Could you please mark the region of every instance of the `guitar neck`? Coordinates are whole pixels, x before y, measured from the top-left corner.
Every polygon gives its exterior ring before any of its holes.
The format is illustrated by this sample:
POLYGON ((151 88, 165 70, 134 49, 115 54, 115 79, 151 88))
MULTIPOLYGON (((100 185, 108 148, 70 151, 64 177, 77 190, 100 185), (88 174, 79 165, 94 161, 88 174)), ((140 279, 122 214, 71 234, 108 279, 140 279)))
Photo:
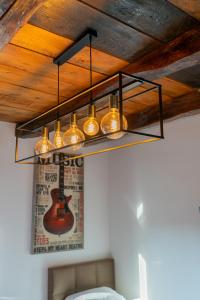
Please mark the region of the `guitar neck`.
MULTIPOLYGON (((63 198, 64 194, 64 162, 62 162, 60 163, 59 168, 59 185, 60 193, 60 197, 63 198)), ((61 162, 62 160, 63 159, 61 156, 61 162)))

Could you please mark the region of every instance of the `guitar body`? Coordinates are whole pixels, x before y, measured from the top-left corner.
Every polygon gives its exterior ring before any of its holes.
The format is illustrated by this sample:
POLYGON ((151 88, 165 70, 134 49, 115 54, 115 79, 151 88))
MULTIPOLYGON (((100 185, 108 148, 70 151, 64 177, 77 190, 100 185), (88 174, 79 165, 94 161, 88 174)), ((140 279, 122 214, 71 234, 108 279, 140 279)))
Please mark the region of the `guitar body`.
POLYGON ((74 217, 68 205, 72 197, 71 195, 67 197, 63 194, 61 197, 60 188, 56 188, 51 191, 52 203, 52 205, 49 210, 48 210, 44 216, 43 221, 44 226, 47 231, 53 234, 60 235, 65 233, 72 229, 74 222, 74 217))

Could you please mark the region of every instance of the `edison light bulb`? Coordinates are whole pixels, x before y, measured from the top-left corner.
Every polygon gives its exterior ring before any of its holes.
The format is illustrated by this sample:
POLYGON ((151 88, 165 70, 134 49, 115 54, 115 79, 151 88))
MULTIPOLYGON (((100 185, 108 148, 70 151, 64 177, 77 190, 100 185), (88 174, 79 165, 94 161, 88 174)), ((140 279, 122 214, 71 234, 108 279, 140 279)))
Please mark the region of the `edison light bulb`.
POLYGON ((78 128, 76 120, 76 114, 74 113, 73 112, 72 117, 71 124, 69 129, 64 133, 63 140, 65 146, 67 146, 71 145, 70 149, 71 148, 73 150, 78 150, 82 147, 83 147, 84 142, 85 138, 84 133, 78 128))
MULTIPOLYGON (((110 139, 118 139, 124 136, 125 132, 121 131, 116 133, 113 133, 120 130, 120 115, 118 107, 118 103, 116 97, 114 96, 112 96, 110 103, 110 109, 108 113, 102 118, 101 123, 101 129, 104 134, 112 133, 114 134, 110 135, 106 136, 110 139)), ((124 115, 122 116, 123 128, 125 130, 127 130, 128 126, 127 120, 124 115)))
POLYGON ((85 133, 89 136, 93 136, 97 134, 99 131, 99 125, 96 118, 96 110, 94 105, 92 105, 94 104, 90 105, 89 116, 86 120, 83 125, 83 129, 85 133))
POLYGON ((54 149, 54 148, 51 142, 49 141, 48 136, 48 131, 47 127, 44 127, 42 132, 42 136, 41 140, 38 141, 35 146, 35 153, 40 156, 40 157, 45 159, 51 157, 51 153, 47 153, 50 151, 54 149))
POLYGON ((63 135, 61 131, 61 125, 60 120, 57 120, 56 123, 56 125, 54 137, 54 145, 56 149, 60 148, 64 146, 63 139, 63 135))

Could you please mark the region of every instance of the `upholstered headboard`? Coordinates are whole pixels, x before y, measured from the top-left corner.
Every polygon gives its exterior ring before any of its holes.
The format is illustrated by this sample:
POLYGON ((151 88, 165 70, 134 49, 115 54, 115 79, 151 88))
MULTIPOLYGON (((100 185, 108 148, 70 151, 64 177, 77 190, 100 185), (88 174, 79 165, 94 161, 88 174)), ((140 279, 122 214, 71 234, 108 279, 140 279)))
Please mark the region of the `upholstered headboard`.
POLYGON ((114 263, 113 259, 105 259, 103 260, 94 261, 76 264, 57 267, 53 267, 48 269, 48 300, 63 300, 71 294, 88 289, 104 286, 115 288, 114 269, 114 263))

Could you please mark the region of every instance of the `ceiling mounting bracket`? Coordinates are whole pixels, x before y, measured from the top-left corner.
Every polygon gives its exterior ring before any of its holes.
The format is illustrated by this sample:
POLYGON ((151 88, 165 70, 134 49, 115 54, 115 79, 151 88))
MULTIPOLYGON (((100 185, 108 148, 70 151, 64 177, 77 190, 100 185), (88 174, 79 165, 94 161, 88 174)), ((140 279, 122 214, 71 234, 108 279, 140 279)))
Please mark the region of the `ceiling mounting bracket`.
POLYGON ((61 65, 65 63, 67 61, 83 48, 88 45, 89 45, 91 36, 92 37, 97 37, 97 31, 93 29, 90 28, 81 35, 78 40, 74 42, 71 46, 64 50, 60 55, 56 57, 53 61, 54 64, 61 65))

